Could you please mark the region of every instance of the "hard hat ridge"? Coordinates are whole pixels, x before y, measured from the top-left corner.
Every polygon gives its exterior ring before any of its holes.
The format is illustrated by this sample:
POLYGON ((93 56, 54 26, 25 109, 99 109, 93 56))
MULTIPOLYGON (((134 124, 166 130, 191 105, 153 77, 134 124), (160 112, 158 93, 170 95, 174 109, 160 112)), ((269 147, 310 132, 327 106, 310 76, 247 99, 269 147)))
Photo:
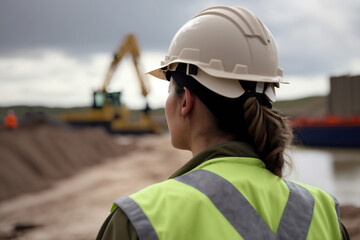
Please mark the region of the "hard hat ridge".
POLYGON ((194 17, 195 18, 199 16, 210 15, 217 15, 227 19, 232 22, 235 26, 247 36, 250 37, 257 37, 266 45, 272 40, 268 33, 269 32, 262 22, 252 13, 248 10, 244 8, 240 7, 236 7, 214 6, 216 7, 211 7, 204 10, 194 17))

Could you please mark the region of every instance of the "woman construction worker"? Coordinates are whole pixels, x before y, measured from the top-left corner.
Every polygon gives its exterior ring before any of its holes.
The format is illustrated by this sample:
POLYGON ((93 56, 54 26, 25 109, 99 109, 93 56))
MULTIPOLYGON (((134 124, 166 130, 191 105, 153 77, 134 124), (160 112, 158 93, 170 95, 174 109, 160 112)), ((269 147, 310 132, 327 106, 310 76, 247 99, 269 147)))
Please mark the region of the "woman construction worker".
POLYGON ((347 233, 339 218, 339 205, 336 199, 329 194, 315 187, 289 181, 282 179, 282 173, 285 162, 284 151, 289 145, 292 139, 292 132, 280 114, 272 108, 271 102, 275 101, 275 88, 285 81, 282 76, 282 71, 278 66, 277 48, 271 33, 257 17, 244 8, 219 6, 206 9, 187 22, 175 35, 170 45, 167 55, 159 68, 149 73, 156 77, 169 81, 169 93, 165 108, 172 145, 176 148, 192 151, 193 158, 171 176, 168 180, 148 187, 130 196, 120 198, 115 201, 110 214, 99 231, 97 239, 182 239, 186 240, 201 239, 347 239, 347 233))

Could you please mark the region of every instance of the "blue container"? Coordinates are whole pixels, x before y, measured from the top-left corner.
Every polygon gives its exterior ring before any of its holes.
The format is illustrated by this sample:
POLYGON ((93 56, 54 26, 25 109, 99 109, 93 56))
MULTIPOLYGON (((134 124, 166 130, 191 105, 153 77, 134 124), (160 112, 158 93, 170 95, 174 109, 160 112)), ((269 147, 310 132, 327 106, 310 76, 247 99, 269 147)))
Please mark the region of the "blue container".
POLYGON ((301 126, 303 127, 294 128, 294 138, 295 144, 299 144, 307 146, 328 147, 333 147, 356 148, 360 148, 360 126, 301 126))

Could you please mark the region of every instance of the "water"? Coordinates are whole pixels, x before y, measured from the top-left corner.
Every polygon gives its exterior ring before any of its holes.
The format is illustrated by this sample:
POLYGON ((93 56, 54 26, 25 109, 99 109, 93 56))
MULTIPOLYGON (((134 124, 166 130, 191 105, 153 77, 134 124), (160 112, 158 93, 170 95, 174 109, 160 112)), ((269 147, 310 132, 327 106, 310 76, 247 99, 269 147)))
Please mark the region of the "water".
POLYGON ((289 175, 289 167, 286 171, 286 178, 314 186, 318 187, 330 193, 336 197, 342 205, 348 204, 360 206, 360 149, 326 149, 304 148, 296 148, 289 154, 293 162, 293 168, 289 175))

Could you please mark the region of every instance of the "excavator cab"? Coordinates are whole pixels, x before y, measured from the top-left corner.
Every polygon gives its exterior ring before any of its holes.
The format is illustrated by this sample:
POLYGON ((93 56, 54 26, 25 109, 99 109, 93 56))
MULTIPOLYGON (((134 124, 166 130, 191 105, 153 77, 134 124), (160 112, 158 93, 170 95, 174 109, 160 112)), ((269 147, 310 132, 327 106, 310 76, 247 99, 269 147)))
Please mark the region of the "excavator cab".
POLYGON ((102 108, 104 105, 108 104, 113 106, 117 108, 118 107, 121 105, 121 92, 114 92, 108 93, 110 92, 95 91, 93 94, 93 105, 92 107, 96 109, 102 108))

